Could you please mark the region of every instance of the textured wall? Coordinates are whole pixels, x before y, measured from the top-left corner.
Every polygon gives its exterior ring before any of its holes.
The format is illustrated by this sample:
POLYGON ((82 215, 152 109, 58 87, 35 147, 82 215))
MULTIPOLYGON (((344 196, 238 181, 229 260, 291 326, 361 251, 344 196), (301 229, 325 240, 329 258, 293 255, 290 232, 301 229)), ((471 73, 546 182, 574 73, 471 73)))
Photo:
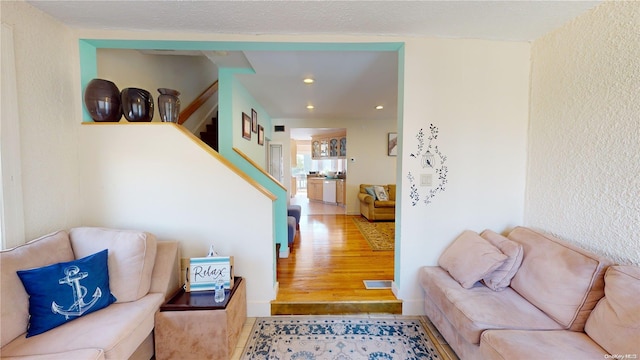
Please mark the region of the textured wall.
POLYGON ((80 205, 78 170, 77 133, 81 104, 77 38, 71 30, 41 11, 22 1, 15 2, 1 1, 1 21, 12 27, 14 36, 18 111, 20 122, 20 132, 25 233, 25 241, 56 230, 79 225, 80 205))
POLYGON ((607 2, 533 43, 532 51, 531 107, 525 221, 527 225, 556 234, 560 237, 612 258, 618 262, 640 264, 640 2, 607 2))

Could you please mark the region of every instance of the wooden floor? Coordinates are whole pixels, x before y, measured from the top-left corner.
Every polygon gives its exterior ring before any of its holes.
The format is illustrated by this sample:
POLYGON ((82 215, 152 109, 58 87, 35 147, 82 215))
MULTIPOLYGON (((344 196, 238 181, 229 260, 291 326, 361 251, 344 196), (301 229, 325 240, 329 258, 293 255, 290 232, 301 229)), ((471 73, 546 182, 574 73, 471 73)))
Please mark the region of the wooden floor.
POLYGON ((373 251, 354 223, 352 217, 344 214, 344 208, 332 206, 333 210, 327 205, 319 203, 305 203, 303 198, 291 203, 300 203, 303 207, 299 231, 289 258, 278 259, 277 273, 279 285, 279 289, 276 300, 272 302, 272 314, 325 314, 348 313, 401 313, 401 301, 397 300, 390 289, 367 290, 362 280, 393 280, 394 270, 394 251, 373 251))

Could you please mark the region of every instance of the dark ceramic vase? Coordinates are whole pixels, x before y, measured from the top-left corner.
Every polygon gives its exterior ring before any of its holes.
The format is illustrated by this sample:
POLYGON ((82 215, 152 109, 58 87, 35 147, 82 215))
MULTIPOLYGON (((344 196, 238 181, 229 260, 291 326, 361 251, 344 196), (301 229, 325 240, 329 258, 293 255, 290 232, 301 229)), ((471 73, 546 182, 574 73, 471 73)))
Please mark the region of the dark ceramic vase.
POLYGON ((97 122, 116 122, 120 121, 122 115, 121 108, 121 103, 120 92, 116 85, 110 81, 96 78, 91 80, 85 89, 84 98, 85 105, 92 119, 97 122))
POLYGON ((147 90, 136 88, 124 88, 121 93, 121 100, 122 112, 126 119, 131 122, 149 122, 153 119, 154 107, 154 103, 152 95, 147 90))
POLYGON ((180 109, 180 102, 179 98, 180 92, 172 89, 163 88, 159 88, 158 90, 160 94, 158 98, 158 108, 160 116, 161 121, 166 122, 170 122, 177 123, 178 121, 180 109))

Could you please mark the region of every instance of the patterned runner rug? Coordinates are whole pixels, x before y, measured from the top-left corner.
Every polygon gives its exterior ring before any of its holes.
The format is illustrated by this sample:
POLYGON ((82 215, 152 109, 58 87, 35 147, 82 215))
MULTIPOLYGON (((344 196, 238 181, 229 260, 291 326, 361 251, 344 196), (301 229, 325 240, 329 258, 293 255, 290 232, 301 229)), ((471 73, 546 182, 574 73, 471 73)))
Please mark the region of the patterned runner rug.
POLYGON ((383 222, 370 222, 360 216, 354 216, 353 220, 360 231, 374 251, 387 251, 395 249, 395 221, 383 222))
POLYGON ((387 318, 312 316, 257 318, 240 359, 297 360, 407 360, 443 359, 426 333, 426 330, 419 317, 387 318))

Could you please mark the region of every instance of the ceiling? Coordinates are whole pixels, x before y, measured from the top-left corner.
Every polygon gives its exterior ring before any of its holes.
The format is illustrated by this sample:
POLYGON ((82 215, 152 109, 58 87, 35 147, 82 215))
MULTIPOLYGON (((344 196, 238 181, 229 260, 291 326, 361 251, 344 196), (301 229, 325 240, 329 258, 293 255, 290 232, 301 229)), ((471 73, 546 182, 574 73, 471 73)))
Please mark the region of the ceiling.
MULTIPOLYGON (((484 39, 506 41, 532 41, 558 27, 597 5, 602 1, 453 1, 205 1, 93 1, 26 0, 31 4, 71 27, 93 29, 106 29, 227 34, 355 35, 484 39)), ((212 61, 221 64, 253 67, 256 75, 240 75, 240 81, 273 118, 298 118, 309 119, 311 129, 313 119, 395 119, 397 112, 398 57, 396 52, 338 51, 331 52, 289 51, 252 51, 241 53, 226 53, 209 54, 212 61), (303 85, 302 80, 307 75, 317 80, 313 85, 303 85), (316 107, 312 110, 305 109, 308 103, 316 107), (375 110, 375 105, 383 105, 385 109, 375 110)))

